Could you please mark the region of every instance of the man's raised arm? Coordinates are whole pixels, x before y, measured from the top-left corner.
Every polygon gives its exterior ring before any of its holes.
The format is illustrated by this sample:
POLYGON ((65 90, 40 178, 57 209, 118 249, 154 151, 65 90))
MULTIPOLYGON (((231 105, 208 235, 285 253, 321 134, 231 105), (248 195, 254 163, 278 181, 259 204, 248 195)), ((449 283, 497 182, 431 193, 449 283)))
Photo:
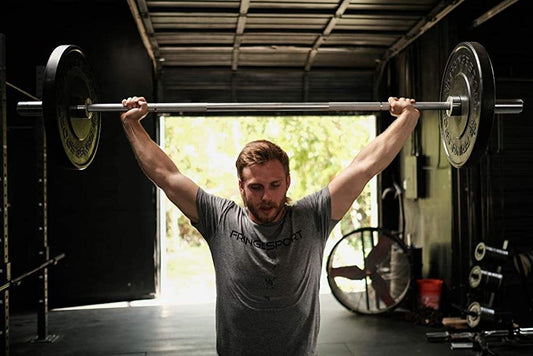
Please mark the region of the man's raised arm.
POLYGON ((385 131, 378 136, 368 145, 360 151, 348 167, 347 167, 328 184, 331 197, 331 218, 335 220, 340 220, 344 216, 370 179, 385 169, 392 161, 400 151, 414 129, 417 123, 420 114, 418 110, 413 107, 414 100, 402 98, 389 98, 390 110, 391 114, 398 117, 385 131))
POLYGON ((167 196, 191 221, 198 222, 198 215, 196 205, 196 195, 199 187, 191 180, 180 172, 176 165, 168 156, 150 137, 140 122, 148 113, 148 105, 144 97, 134 97, 123 100, 123 105, 130 110, 121 114, 121 118, 124 130, 133 150, 135 156, 141 169, 150 180, 164 191, 167 196))

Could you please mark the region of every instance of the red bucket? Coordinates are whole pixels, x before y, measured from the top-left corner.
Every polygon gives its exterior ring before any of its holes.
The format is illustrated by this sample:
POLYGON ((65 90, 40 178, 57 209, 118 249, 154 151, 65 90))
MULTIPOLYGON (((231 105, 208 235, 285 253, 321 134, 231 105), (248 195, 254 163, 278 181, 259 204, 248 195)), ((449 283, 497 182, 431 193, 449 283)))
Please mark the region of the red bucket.
POLYGON ((439 309, 442 289, 443 280, 435 279, 417 279, 418 294, 418 298, 420 306, 431 308, 437 310, 439 309))

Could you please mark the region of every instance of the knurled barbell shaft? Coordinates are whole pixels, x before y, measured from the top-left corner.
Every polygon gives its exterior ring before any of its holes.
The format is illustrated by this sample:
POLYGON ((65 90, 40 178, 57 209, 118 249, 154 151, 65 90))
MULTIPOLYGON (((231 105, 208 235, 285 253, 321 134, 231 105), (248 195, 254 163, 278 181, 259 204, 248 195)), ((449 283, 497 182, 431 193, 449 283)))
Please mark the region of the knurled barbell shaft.
MULTIPOLYGON (((149 103, 149 112, 159 112, 163 113, 170 112, 244 112, 269 111, 336 112, 360 112, 389 111, 390 107, 388 102, 323 102, 275 103, 149 103)), ((71 111, 106 112, 123 112, 127 110, 122 104, 102 104, 76 105, 71 107, 71 111)), ((520 99, 508 99, 504 100, 496 100, 495 109, 495 113, 500 114, 516 114, 521 112, 523 108, 523 101, 520 99)), ((451 110, 460 109, 460 103, 451 99, 445 102, 418 102, 413 105, 420 110, 451 110)), ((17 112, 22 116, 42 116, 42 101, 30 101, 17 103, 17 112)))
MULTIPOLYGON (((277 111, 324 111, 328 112, 371 111, 386 111, 390 110, 389 102, 339 102, 279 103, 274 102, 270 103, 182 103, 178 104, 168 103, 159 103, 149 104, 149 112, 220 112, 277 111)), ((88 112, 127 111, 121 104, 92 104, 87 107, 88 112)), ((450 104, 446 102, 425 102, 414 105, 421 110, 430 109, 447 110, 450 108, 450 104)), ((83 109, 86 107, 83 105, 77 109, 83 109)))

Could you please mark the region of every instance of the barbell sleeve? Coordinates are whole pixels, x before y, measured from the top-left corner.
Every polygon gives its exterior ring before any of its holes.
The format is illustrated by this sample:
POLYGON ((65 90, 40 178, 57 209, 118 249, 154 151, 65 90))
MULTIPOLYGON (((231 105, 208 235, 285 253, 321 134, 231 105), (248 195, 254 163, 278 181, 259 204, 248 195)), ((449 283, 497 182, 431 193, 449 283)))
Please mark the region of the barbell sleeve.
POLYGON ((520 114, 523 110, 523 106, 524 104, 522 99, 502 99, 500 100, 496 100, 495 107, 495 114, 520 114))
MULTIPOLYGON (((281 111, 324 112, 363 112, 390 111, 389 102, 308 102, 293 103, 283 102, 277 103, 272 103, 149 103, 149 112, 159 112, 163 113, 170 112, 242 112, 281 111)), ((446 102, 418 102, 413 105, 420 110, 448 110, 454 115, 461 109, 460 98, 449 98, 446 102)), ((75 105, 71 108, 71 112, 123 112, 128 110, 121 104, 102 104, 75 105)), ((495 114, 517 114, 523 111, 523 101, 518 99, 495 100, 495 114)), ((42 101, 29 101, 17 103, 17 113, 22 116, 42 116, 42 101)), ((86 115, 74 115, 74 117, 83 117, 86 115)))
POLYGON ((24 102, 18 102, 17 105, 17 113, 21 116, 42 116, 43 114, 42 101, 28 101, 24 102))

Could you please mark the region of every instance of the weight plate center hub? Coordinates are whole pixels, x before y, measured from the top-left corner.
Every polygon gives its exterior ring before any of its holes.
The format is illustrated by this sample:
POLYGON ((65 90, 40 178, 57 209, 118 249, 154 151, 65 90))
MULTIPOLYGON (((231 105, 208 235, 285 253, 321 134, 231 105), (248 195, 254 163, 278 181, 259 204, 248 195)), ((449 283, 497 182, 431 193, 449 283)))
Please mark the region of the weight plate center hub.
POLYGON ((448 118, 449 122, 449 127, 450 133, 452 138, 458 140, 465 135, 465 132, 468 127, 468 118, 470 114, 469 100, 470 94, 470 89, 468 79, 463 73, 459 73, 454 79, 451 84, 451 89, 450 91, 458 95, 461 99, 461 109, 458 115, 451 116, 448 118))

